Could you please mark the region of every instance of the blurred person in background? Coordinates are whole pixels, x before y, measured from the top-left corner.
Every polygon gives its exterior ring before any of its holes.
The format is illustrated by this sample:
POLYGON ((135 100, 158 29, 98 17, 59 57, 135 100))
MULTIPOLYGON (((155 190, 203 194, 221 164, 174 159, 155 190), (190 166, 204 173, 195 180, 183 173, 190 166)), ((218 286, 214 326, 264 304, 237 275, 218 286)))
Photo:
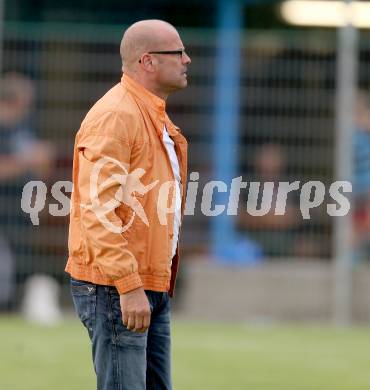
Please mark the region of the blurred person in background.
POLYGON ((268 257, 273 257, 290 256, 294 254, 295 248, 296 233, 300 225, 300 218, 298 200, 293 192, 289 194, 287 200, 286 211, 284 215, 275 215, 276 202, 278 186, 280 181, 289 181, 286 176, 286 161, 283 148, 279 144, 269 143, 263 145, 256 149, 253 162, 253 171, 249 181, 260 182, 260 187, 258 193, 247 192, 248 197, 245 201, 239 216, 239 227, 248 231, 248 237, 256 241, 262 248, 264 255, 268 257), (274 182, 274 187, 271 194, 268 190, 264 191, 264 196, 272 199, 271 209, 267 214, 260 216, 253 216, 248 213, 246 209, 246 203, 248 199, 258 199, 257 203, 258 207, 261 203, 263 187, 266 182, 274 182))
POLYGON ((354 234, 356 253, 356 258, 360 260, 362 259, 369 260, 370 256, 370 165, 370 104, 369 97, 365 91, 359 91, 357 95, 355 110, 355 121, 356 129, 353 140, 354 154, 353 188, 354 202, 354 226, 355 234, 354 234))
POLYGON ((42 179, 49 173, 53 159, 53 148, 49 142, 39 140, 35 135, 32 124, 32 110, 35 94, 34 85, 31 79, 21 73, 11 72, 4 75, 0 82, 0 306, 4 309, 9 309, 14 301, 14 285, 24 279, 24 270, 18 255, 20 251, 19 228, 23 227, 28 224, 21 210, 21 197, 24 184, 31 179, 42 179))
POLYGON ((92 341, 93 358, 97 379, 97 386, 99 390, 117 389, 128 390, 171 389, 170 356, 170 297, 173 292, 179 260, 178 241, 185 195, 187 156, 187 141, 167 116, 165 109, 167 97, 173 92, 187 86, 187 66, 191 63, 178 33, 172 25, 158 20, 148 20, 135 23, 125 31, 121 44, 123 75, 121 81, 104 95, 87 114, 76 136, 74 153, 72 206, 69 235, 69 257, 66 270, 71 276, 71 290, 76 310, 92 341), (171 183, 173 210, 164 216, 164 221, 159 221, 158 206, 167 208, 168 200, 164 197, 164 203, 159 200, 159 189, 166 181, 171 183), (103 161, 98 174, 96 196, 91 198, 91 178, 97 167, 103 161), (104 212, 104 225, 100 216, 104 212), (117 228, 111 229, 110 221, 117 228))

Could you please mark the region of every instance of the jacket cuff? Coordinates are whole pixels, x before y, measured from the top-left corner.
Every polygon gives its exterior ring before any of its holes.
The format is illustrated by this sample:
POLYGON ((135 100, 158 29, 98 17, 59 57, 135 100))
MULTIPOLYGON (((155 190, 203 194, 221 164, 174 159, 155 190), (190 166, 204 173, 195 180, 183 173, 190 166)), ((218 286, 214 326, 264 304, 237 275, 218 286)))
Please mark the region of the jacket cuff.
POLYGON ((128 275, 120 279, 116 280, 115 280, 114 284, 117 289, 119 294, 123 294, 140 287, 144 287, 140 277, 138 273, 137 272, 128 275))

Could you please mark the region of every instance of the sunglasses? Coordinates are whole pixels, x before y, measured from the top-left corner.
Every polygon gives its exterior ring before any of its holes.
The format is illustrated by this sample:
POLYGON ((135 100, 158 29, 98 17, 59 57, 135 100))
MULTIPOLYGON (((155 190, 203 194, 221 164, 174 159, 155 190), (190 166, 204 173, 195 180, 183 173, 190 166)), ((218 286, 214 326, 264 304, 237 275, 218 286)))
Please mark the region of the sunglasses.
MULTIPOLYGON (((185 49, 178 49, 180 50, 176 50, 160 51, 151 51, 147 53, 150 54, 155 54, 172 55, 178 55, 182 57, 185 53, 186 55, 185 49)), ((141 63, 141 59, 137 62, 141 63)))

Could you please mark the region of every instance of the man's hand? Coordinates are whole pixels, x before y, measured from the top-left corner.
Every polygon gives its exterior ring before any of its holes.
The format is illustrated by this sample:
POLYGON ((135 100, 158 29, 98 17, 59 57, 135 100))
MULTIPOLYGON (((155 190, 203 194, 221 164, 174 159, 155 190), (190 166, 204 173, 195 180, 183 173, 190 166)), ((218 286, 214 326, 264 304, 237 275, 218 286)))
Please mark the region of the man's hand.
POLYGON ((120 305, 121 307, 123 324, 130 330, 141 333, 146 331, 148 329, 150 322, 150 314, 151 316, 150 306, 146 295, 144 289, 141 287, 127 293, 120 295, 120 305))

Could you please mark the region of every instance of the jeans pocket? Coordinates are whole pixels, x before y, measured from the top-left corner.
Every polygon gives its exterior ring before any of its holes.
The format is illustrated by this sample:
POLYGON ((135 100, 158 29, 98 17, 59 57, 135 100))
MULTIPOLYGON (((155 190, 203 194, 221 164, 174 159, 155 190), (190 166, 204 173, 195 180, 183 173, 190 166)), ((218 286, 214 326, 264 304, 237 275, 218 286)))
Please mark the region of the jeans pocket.
POLYGON ((147 331, 143 333, 134 332, 130 330, 123 324, 122 317, 122 313, 120 305, 120 299, 118 293, 110 293, 109 300, 110 298, 110 306, 111 314, 115 336, 115 341, 117 345, 122 347, 141 350, 146 349, 147 343, 147 331))
POLYGON ((88 331, 91 339, 92 337, 95 326, 96 300, 96 285, 87 282, 74 279, 71 279, 71 292, 75 308, 79 318, 88 331))

